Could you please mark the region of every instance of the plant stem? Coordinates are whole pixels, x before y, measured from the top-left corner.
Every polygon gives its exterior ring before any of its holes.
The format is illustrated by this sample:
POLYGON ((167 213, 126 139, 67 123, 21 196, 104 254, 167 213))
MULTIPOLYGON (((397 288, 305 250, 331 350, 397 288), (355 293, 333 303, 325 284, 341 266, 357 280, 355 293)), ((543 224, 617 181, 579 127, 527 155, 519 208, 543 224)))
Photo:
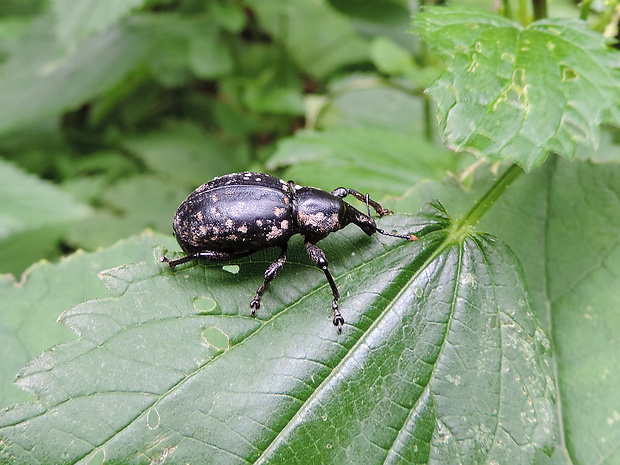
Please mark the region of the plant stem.
POLYGON ((580 19, 585 20, 586 20, 589 14, 592 1, 593 0, 583 0, 581 5, 580 12, 580 19))
POLYGON ((429 142, 433 143, 435 123, 434 122, 432 109, 430 99, 427 94, 423 96, 424 108, 424 133, 425 139, 429 142))
POLYGON ((542 19, 547 17, 547 4, 546 0, 532 0, 533 4, 534 21, 535 20, 537 20, 542 19))
POLYGON ((457 224, 455 229, 459 231, 466 227, 476 225, 482 217, 487 211, 517 178, 523 173, 523 169, 518 166, 513 164, 502 174, 482 197, 464 216, 457 224))
POLYGON ((507 18, 512 19, 512 13, 509 0, 502 0, 503 12, 503 16, 507 18))

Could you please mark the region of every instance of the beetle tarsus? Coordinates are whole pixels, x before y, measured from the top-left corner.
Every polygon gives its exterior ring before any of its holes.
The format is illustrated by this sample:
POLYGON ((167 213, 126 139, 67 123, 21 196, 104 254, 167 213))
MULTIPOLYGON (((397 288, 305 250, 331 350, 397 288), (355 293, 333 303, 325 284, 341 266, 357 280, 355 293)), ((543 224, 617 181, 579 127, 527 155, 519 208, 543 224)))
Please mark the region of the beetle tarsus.
POLYGON ((336 326, 339 334, 342 333, 342 328, 345 321, 340 312, 338 306, 337 301, 338 300, 334 299, 332 305, 332 306, 334 313, 333 322, 334 326, 336 326))
POLYGON ((260 295, 257 294, 250 303, 252 317, 256 317, 255 316, 256 311, 260 308, 260 295))

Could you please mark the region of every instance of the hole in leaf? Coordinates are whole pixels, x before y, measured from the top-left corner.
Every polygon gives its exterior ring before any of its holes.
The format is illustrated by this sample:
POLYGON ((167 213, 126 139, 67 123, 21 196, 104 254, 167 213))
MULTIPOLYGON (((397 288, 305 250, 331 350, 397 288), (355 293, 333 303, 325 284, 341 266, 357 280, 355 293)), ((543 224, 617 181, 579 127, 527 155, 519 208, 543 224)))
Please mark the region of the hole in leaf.
POLYGON ((216 301, 211 298, 207 297, 200 297, 195 299, 194 300, 194 307, 197 311, 202 312, 208 312, 214 310, 217 304, 216 301))
POLYGON ((505 93, 505 101, 513 106, 521 107, 522 105, 520 92, 513 86, 511 86, 505 93))
POLYGON ((160 417, 159 413, 157 409, 150 409, 147 415, 147 425, 151 430, 155 429, 159 426, 160 422, 160 417))
POLYGON ((227 334, 226 334, 218 328, 214 327, 207 327, 202 334, 207 343, 219 350, 226 350, 229 346, 229 338, 227 334))
POLYGON ((576 78, 577 78, 578 74, 577 75, 576 71, 571 68, 567 67, 563 67, 563 81, 572 80, 576 78))
POLYGON ((238 273, 240 269, 239 265, 226 265, 222 266, 222 268, 223 270, 228 272, 232 274, 236 274, 238 273))
POLYGON ((511 64, 514 64, 515 60, 515 56, 512 54, 507 52, 503 52, 501 56, 502 60, 503 60, 511 64))

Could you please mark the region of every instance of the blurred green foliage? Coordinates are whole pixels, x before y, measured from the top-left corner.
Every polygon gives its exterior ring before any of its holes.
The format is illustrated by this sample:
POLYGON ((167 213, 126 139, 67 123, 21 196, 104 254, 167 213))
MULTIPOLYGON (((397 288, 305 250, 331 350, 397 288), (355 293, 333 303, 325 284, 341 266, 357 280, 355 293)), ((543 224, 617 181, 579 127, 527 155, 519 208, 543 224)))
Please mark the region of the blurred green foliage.
POLYGON ((422 95, 436 68, 420 68, 415 57, 423 51, 416 39, 407 32, 413 12, 405 1, 366 2, 335 0, 331 2, 263 0, 123 0, 41 1, 7 0, 0 7, 0 171, 15 172, 0 189, 8 194, 27 172, 41 179, 28 187, 33 214, 43 219, 34 225, 18 210, 0 205, 0 272, 20 273, 38 258, 52 259, 78 248, 93 250, 149 228, 169 234, 171 218, 176 206, 193 188, 217 175, 242 170, 265 170, 285 176, 288 166, 297 181, 333 190, 335 180, 359 189, 372 188, 374 197, 399 194, 416 181, 428 176, 438 177, 466 162, 449 155, 428 126, 428 100, 422 95), (46 215, 47 203, 36 201, 50 189, 64 191, 72 205, 57 204, 66 215, 46 215), (324 156, 304 164, 309 142, 324 156), (422 172, 406 168, 407 159, 415 159, 416 154, 426 157, 419 162, 422 172), (280 146, 280 141, 306 128, 303 138, 280 146), (385 172, 399 172, 396 186, 385 172), (323 138, 316 130, 334 130, 323 138), (355 131, 366 136, 355 144, 355 131))

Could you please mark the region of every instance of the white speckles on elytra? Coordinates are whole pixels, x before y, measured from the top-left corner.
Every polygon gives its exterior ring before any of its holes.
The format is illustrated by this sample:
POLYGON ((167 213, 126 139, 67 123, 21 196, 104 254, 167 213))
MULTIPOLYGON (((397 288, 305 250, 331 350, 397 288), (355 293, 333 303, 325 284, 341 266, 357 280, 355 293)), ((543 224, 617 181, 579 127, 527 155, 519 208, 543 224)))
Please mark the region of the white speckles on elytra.
POLYGON ((276 226, 272 226, 270 231, 266 236, 268 240, 272 240, 277 238, 281 236, 285 233, 285 229, 281 229, 276 226))

